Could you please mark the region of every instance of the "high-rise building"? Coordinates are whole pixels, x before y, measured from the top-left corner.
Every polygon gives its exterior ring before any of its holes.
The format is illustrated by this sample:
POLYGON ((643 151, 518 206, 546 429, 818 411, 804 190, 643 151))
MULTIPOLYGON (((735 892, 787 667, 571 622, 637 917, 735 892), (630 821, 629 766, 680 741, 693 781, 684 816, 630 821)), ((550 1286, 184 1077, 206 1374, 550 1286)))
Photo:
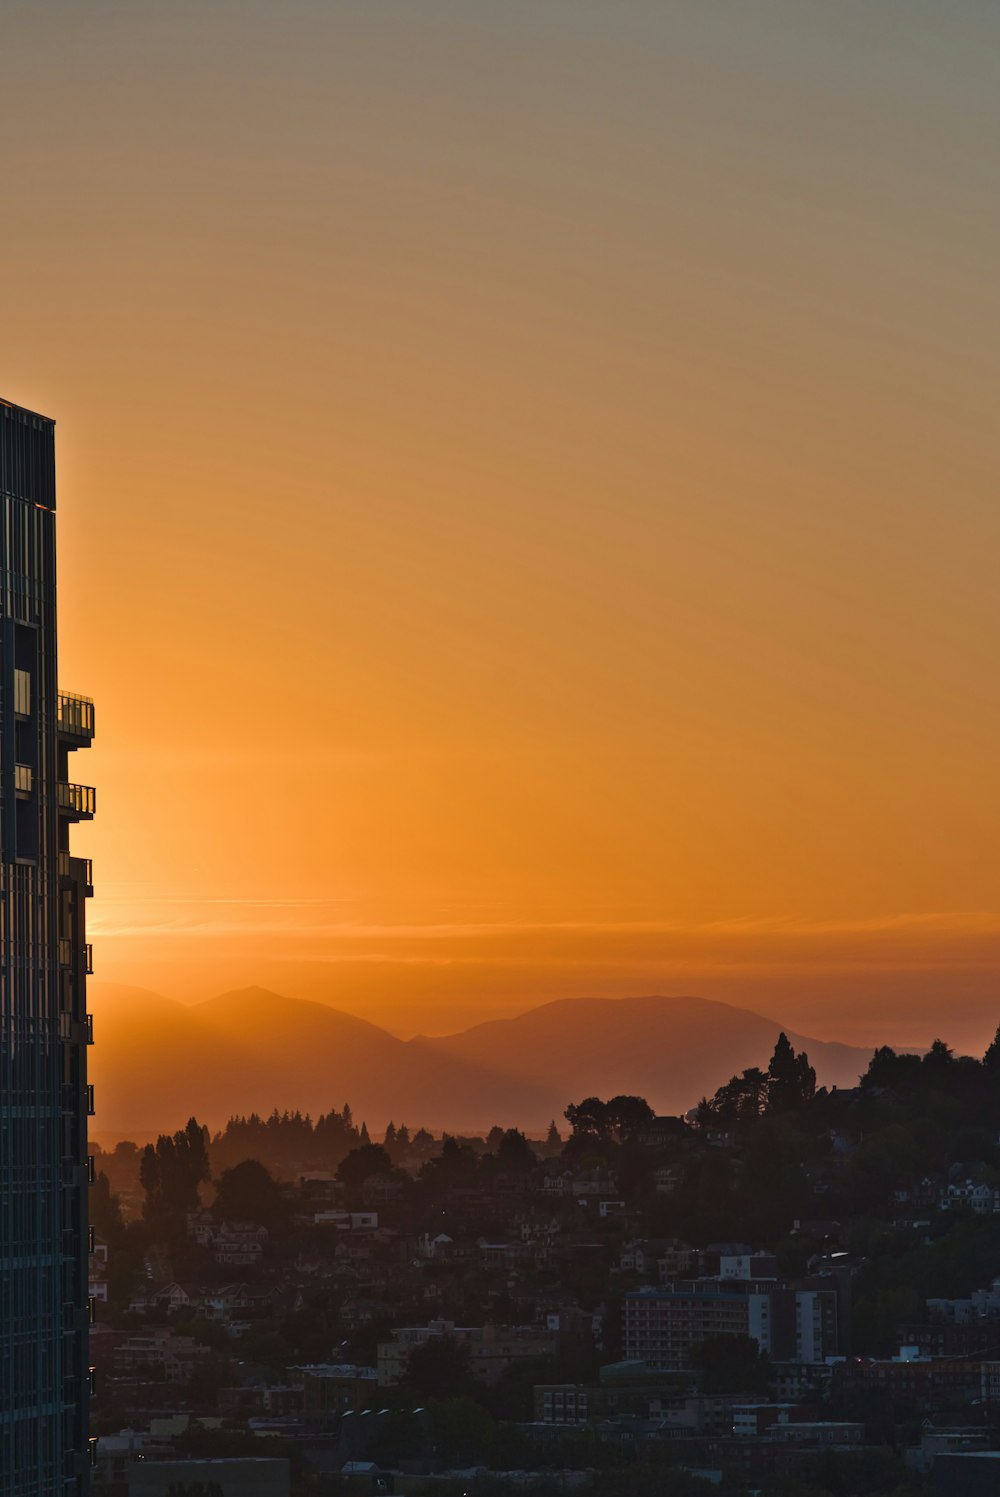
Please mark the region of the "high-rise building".
POLYGON ((85 926, 85 901, 92 888, 90 863, 70 853, 70 827, 94 813, 94 791, 70 776, 71 753, 90 744, 94 729, 93 705, 88 699, 59 691, 57 672, 54 422, 14 405, 0 401, 0 1491, 7 1497, 82 1497, 89 1489, 88 1420, 87 1188, 93 1168, 87 1152, 87 1117, 93 1106, 87 1079, 87 1048, 92 1036, 84 992, 91 961, 85 926))

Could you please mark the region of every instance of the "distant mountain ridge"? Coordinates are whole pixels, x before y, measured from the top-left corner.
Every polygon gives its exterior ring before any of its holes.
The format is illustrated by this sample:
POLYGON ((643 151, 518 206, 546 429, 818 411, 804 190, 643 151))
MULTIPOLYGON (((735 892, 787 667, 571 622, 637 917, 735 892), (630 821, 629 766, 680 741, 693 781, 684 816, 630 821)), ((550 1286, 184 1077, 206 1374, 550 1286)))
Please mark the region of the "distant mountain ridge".
MULTIPOLYGON (((294 1109, 316 1115, 349 1102, 357 1118, 380 1132, 388 1121, 472 1132, 497 1123, 538 1130, 584 1095, 641 1094, 660 1112, 682 1112, 748 1065, 766 1066, 782 1024, 754 1012, 702 998, 652 996, 618 999, 559 999, 512 1018, 481 1023, 453 1035, 402 1040, 376 1025, 328 1006, 253 988, 220 995, 190 1008, 144 990, 95 985, 95 1046, 90 1052, 91 1079, 95 1082, 98 1128, 124 1134, 177 1127, 192 1113, 215 1129, 234 1113, 294 1109)), ((786 1031, 795 1049, 807 1049, 820 1085, 852 1086, 867 1065, 871 1052, 786 1031)))

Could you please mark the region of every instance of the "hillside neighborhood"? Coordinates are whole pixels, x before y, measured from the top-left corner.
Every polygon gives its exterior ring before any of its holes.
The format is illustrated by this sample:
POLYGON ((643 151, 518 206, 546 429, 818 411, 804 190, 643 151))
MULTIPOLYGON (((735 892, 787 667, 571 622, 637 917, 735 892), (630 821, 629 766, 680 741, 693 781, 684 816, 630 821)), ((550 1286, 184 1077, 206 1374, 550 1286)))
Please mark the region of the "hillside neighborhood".
POLYGON ((819 1088, 809 1059, 781 1034, 766 1068, 747 1067, 684 1116, 658 1114, 640 1097, 582 1098, 537 1138, 499 1126, 483 1137, 458 1137, 392 1122, 375 1139, 346 1105, 313 1119, 300 1114, 236 1117, 213 1135, 196 1121, 142 1149, 125 1141, 95 1156, 91 1277, 95 1497, 178 1490, 305 1496, 359 1491, 595 1493, 853 1494, 974 1492, 1000 1456, 1000 1044, 976 1061, 937 1043, 923 1058, 877 1050, 856 1087, 819 1088))

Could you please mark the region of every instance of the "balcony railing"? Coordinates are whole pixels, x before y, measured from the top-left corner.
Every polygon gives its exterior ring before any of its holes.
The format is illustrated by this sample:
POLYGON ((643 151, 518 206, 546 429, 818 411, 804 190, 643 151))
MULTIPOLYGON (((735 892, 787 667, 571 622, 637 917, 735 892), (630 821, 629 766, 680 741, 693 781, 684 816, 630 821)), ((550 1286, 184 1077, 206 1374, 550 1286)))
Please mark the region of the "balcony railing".
POLYGON ((88 1116, 94 1116, 95 1112, 95 1090, 93 1084, 87 1084, 85 1094, 86 1111, 88 1116))
POLYGON ((81 742, 88 742, 94 737, 94 703, 92 699, 75 693, 59 692, 57 700, 57 724, 59 732, 65 736, 81 742))
POLYGON ((93 947, 91 943, 86 943, 83 948, 83 952, 85 961, 85 970, 88 975, 92 975, 94 970, 93 963, 93 947))
POLYGON ((59 851, 58 856, 58 871, 60 878, 70 880, 74 877, 72 863, 75 862, 82 869, 86 894, 93 895, 93 864, 91 859, 75 858, 67 851, 59 851))
POLYGON ((93 1014, 89 1013, 85 1015, 86 1045, 94 1045, 94 1023, 93 1014))
POLYGON ((57 798, 59 810, 76 819, 88 819, 94 816, 96 805, 96 793, 93 787, 67 782, 59 782, 57 789, 57 798))

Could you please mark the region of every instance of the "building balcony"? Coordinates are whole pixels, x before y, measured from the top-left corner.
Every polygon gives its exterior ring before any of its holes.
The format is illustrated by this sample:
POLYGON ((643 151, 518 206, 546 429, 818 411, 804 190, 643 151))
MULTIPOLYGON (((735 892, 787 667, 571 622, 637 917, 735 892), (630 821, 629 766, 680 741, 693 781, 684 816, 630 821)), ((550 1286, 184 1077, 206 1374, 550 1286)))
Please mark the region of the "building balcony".
POLYGON ((92 860, 74 857, 68 851, 60 851, 58 855, 58 871, 60 879, 66 883, 71 884, 82 874, 84 885, 85 894, 89 897, 93 895, 93 883, 92 860))
POLYGON ((94 703, 92 699, 75 693, 59 692, 57 699, 57 730, 61 738, 72 747, 86 747, 91 743, 94 735, 94 703))
POLYGON ((67 782, 59 782, 57 789, 57 801, 59 812, 70 820, 75 821, 90 819, 94 816, 96 805, 96 793, 93 787, 67 782))
POLYGON ((76 952, 69 937, 60 937, 58 949, 59 963, 62 968, 67 970, 72 969, 75 965, 77 955, 83 955, 84 969, 87 975, 93 975, 93 948, 91 943, 85 944, 76 952))

